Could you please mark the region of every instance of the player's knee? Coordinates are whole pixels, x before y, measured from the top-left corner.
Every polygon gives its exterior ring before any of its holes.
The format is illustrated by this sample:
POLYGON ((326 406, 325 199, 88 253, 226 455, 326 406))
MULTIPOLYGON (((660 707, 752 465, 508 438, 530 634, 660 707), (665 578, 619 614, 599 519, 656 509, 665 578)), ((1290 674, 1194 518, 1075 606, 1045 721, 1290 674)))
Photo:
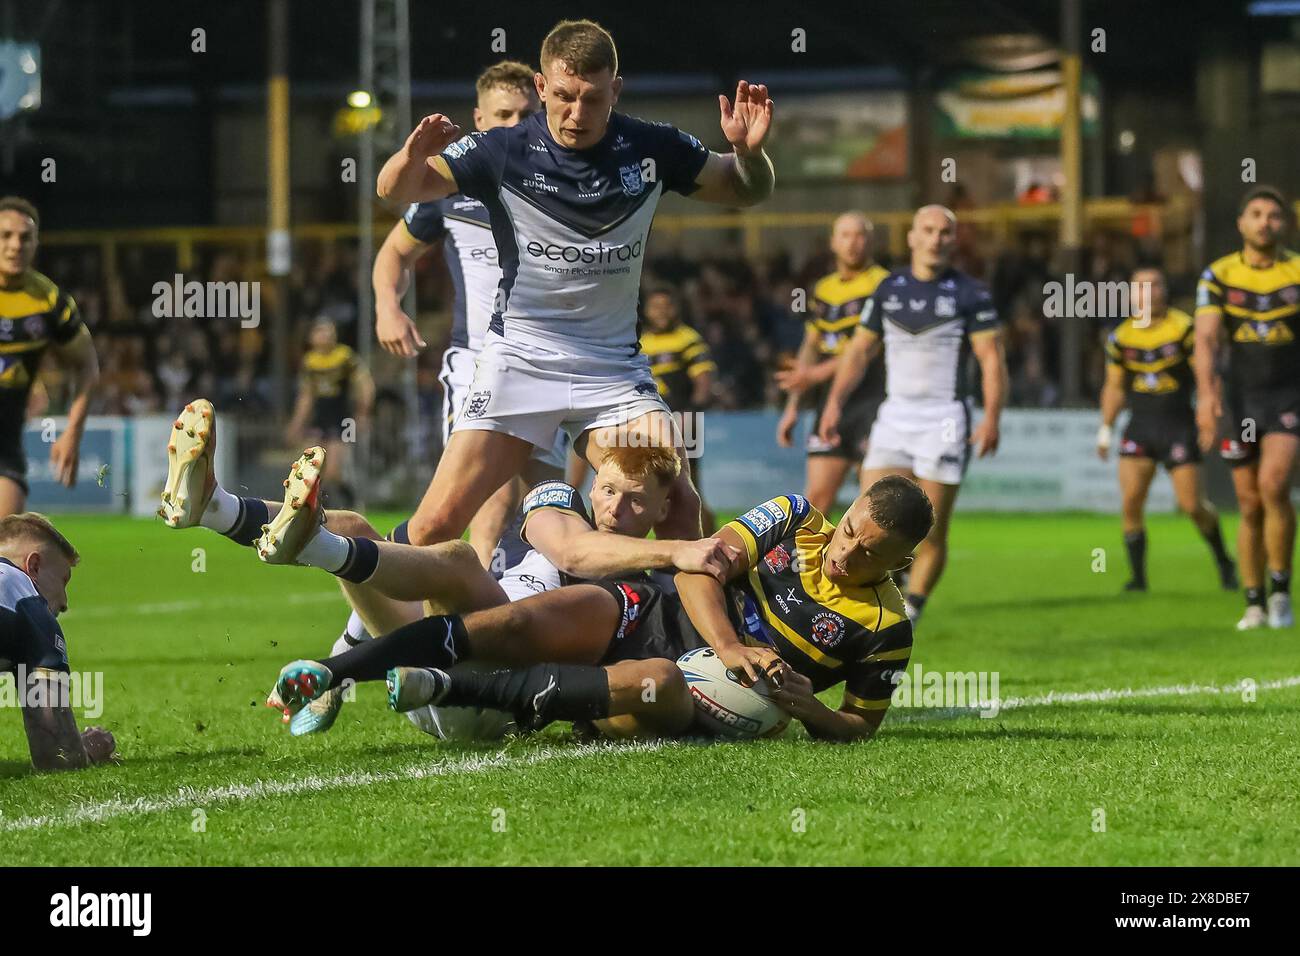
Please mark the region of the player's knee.
POLYGON ((1270 505, 1281 505, 1289 502, 1290 492, 1289 474, 1276 472, 1261 472, 1259 479, 1259 494, 1264 503, 1270 505))
POLYGON ((1263 518, 1263 501, 1259 494, 1252 493, 1238 496, 1238 505, 1241 522, 1254 525, 1261 523, 1263 518))
POLYGON ((359 537, 377 540, 382 537, 373 527, 364 516, 352 511, 337 511, 331 510, 328 515, 328 524, 329 530, 337 534, 349 537, 359 537))
POLYGON ((457 526, 457 516, 443 507, 419 511, 408 520, 408 534, 410 543, 416 545, 431 545, 459 539, 465 529, 464 524, 457 526))
POLYGON ((691 724, 694 713, 694 704, 686 680, 675 661, 664 659, 645 661, 645 669, 642 680, 642 699, 654 705, 651 711, 655 726, 664 730, 681 731, 691 724))

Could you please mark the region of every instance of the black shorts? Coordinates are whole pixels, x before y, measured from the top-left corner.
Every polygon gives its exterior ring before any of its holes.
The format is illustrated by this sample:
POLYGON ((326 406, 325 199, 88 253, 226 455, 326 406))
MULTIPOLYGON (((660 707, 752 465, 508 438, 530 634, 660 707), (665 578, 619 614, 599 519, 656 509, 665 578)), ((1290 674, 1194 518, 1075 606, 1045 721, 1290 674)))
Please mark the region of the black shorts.
POLYGON ((1257 460, 1259 453, 1259 437, 1271 433, 1283 433, 1300 436, 1300 387, 1290 387, 1257 393, 1239 393, 1229 398, 1223 436, 1221 440, 1220 453, 1222 459, 1232 467, 1251 464, 1257 460))
POLYGON ((817 425, 820 421, 824 404, 819 402, 813 428, 806 439, 805 450, 808 456, 824 456, 837 457, 856 462, 861 461, 865 456, 871 429, 884 396, 869 396, 864 398, 855 398, 844 408, 839 427, 840 443, 834 446, 827 446, 817 434, 817 425))
POLYGON ((0 438, 0 477, 7 478, 16 483, 25 495, 30 491, 26 478, 27 472, 27 461, 22 445, 22 431, 21 426, 16 433, 5 432, 0 438))
POLYGON ((1124 457, 1150 458, 1170 469, 1186 464, 1197 463, 1201 460, 1197 431, 1194 419, 1187 414, 1171 415, 1135 413, 1129 421, 1119 444, 1119 456, 1124 457))
POLYGON ((599 664, 603 666, 623 661, 663 658, 675 661, 686 652, 706 645, 683 608, 679 596, 645 580, 591 581, 614 596, 620 606, 620 621, 599 664))
POLYGON ((346 401, 328 398, 326 399, 317 399, 313 404, 308 431, 323 440, 339 440, 344 426, 344 419, 348 417, 349 411, 346 401))

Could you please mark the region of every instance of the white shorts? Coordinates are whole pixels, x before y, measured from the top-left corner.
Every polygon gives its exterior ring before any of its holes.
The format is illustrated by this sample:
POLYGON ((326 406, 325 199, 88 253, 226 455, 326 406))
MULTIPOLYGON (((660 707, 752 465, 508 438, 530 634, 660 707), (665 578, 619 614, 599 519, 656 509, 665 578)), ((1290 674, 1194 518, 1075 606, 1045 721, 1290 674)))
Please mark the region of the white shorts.
POLYGON ((917 478, 949 485, 960 485, 970 457, 971 409, 967 402, 917 403, 887 398, 881 405, 871 431, 863 466, 865 470, 888 469, 907 469, 917 478))
MULTIPOLYGON (((441 433, 444 448, 447 444, 455 421, 470 393, 475 373, 475 352, 467 348, 452 346, 444 352, 442 367, 438 379, 443 389, 442 422, 441 433)), ((563 472, 567 462, 567 455, 570 439, 567 432, 556 429, 549 446, 537 444, 532 453, 532 459, 563 472)))
POLYGON ((490 331, 479 354, 473 384, 451 430, 488 430, 512 435, 539 446, 550 444, 557 429, 563 429, 574 442, 586 431, 625 423, 655 410, 670 414, 650 373, 647 356, 626 348, 593 348, 579 356, 536 345, 509 341, 490 331))

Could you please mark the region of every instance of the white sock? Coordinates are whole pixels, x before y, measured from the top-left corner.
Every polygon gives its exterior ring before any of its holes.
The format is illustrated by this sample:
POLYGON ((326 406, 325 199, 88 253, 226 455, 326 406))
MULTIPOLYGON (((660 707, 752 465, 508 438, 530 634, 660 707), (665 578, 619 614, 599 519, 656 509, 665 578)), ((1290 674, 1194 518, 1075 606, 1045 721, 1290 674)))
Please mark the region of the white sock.
POLYGON ((353 609, 344 631, 344 637, 349 639, 352 645, 372 639, 371 635, 357 611, 353 609))
POLYGON ((239 497, 228 492, 218 485, 215 489, 209 502, 199 519, 200 526, 225 534, 233 529, 239 519, 242 505, 239 497))
POLYGON ((349 558, 351 551, 351 543, 348 539, 321 527, 318 532, 306 543, 297 559, 297 563, 326 570, 335 573, 342 568, 349 558))

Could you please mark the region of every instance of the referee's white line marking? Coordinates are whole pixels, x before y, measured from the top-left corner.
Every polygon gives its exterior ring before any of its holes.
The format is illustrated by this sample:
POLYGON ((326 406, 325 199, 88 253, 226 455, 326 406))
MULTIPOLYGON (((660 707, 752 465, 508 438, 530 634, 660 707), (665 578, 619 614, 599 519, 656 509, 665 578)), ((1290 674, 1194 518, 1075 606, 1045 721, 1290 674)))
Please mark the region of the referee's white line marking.
POLYGON ((364 787, 387 783, 485 773, 493 770, 526 767, 561 759, 581 758, 596 755, 628 753, 648 753, 676 744, 661 742, 602 742, 561 747, 549 747, 518 757, 501 753, 410 765, 393 770, 348 772, 328 777, 311 776, 292 780, 255 780, 250 783, 200 789, 183 787, 170 794, 83 803, 61 812, 7 819, 0 815, 0 833, 38 830, 76 826, 86 823, 101 823, 121 817, 159 814, 183 809, 206 808, 214 804, 252 801, 268 798, 364 787))
MULTIPOLYGON (((934 719, 971 715, 996 708, 997 712, 1024 708, 1081 703, 1104 703, 1123 700, 1196 695, 1202 694, 1239 696, 1247 689, 1246 678, 1233 684, 1219 685, 1185 684, 1138 688, 1104 689, 1092 691, 1050 691, 1044 694, 1021 697, 1000 698, 993 702, 977 703, 961 707, 926 708, 920 707, 903 707, 891 708, 891 712, 896 712, 893 718, 900 721, 934 719)), ((1300 686, 1300 675, 1253 683, 1253 689, 1257 691, 1285 689, 1300 686)))

